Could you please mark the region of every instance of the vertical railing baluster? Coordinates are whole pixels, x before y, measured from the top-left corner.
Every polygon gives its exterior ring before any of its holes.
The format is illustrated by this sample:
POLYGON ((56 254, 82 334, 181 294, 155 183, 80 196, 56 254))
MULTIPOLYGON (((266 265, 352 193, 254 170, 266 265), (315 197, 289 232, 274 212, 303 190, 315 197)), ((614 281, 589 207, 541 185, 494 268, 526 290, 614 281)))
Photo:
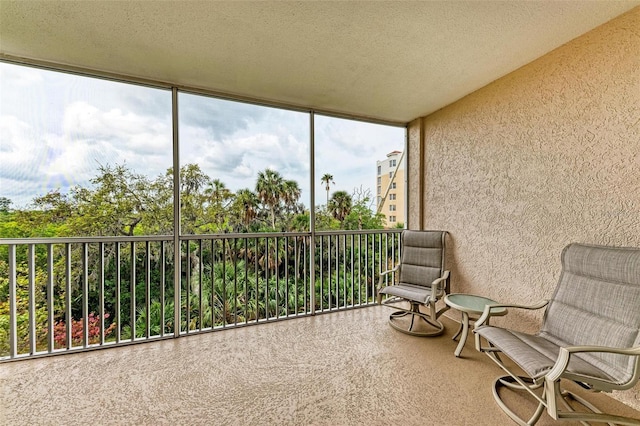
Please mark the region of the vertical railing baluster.
POLYGON ((350 289, 351 293, 351 307, 356 305, 355 299, 354 288, 355 270, 354 263, 355 260, 354 255, 355 247, 354 249, 355 241, 355 235, 351 233, 350 240, 350 261, 351 269, 350 273, 351 277, 351 285, 350 289))
MULTIPOLYGON (((382 263, 383 263, 382 238, 382 234, 378 234, 378 272, 377 270, 378 275, 383 271, 385 270, 382 263)), ((388 285, 388 275, 385 276, 385 281, 388 285)))
POLYGON ((150 337, 151 321, 151 303, 150 299, 151 295, 151 248, 150 241, 146 241, 145 248, 146 252, 145 263, 145 304, 146 324, 145 322, 146 330, 145 335, 147 339, 150 337))
POLYGON ((327 308, 330 312, 332 305, 332 273, 333 239, 333 235, 328 235, 327 238, 327 282, 326 286, 327 290, 327 308))
POLYGON ((265 277, 265 319, 267 320, 270 318, 269 313, 269 266, 270 262, 269 253, 269 237, 265 237, 265 277))
POLYGON ((8 248, 9 295, 9 317, 10 322, 9 329, 9 354, 10 358, 15 358, 18 352, 17 337, 17 279, 16 256, 16 245, 10 244, 8 248))
MULTIPOLYGON (((384 248, 382 252, 382 271, 388 270, 390 269, 388 264, 389 254, 388 256, 389 250, 389 237, 388 239, 389 233, 385 233, 381 235, 381 237, 384 241, 384 248)), ((393 282, 393 273, 388 275, 390 281, 393 282)))
POLYGON ((227 326, 227 320, 228 316, 227 307, 226 271, 226 255, 227 239, 222 237, 222 249, 221 253, 222 259, 222 296, 221 298, 223 307, 222 326, 225 327, 227 326))
POLYGON ((335 308, 340 308, 340 293, 339 289, 340 285, 339 262, 340 246, 340 236, 335 234, 335 293, 335 308))
POLYGON ((199 286, 199 325, 198 329, 202 331, 204 322, 203 301, 203 240, 199 238, 198 243, 198 258, 199 264, 198 268, 199 286))
POLYGON ((136 337, 136 274, 136 244, 133 240, 130 245, 131 272, 130 277, 130 321, 131 337, 131 341, 134 341, 136 337))
POLYGON ((339 271, 340 261, 340 235, 335 235, 335 250, 336 248, 335 255, 336 255, 335 262, 335 308, 340 308, 340 275, 339 271))
POLYGON ((234 237, 233 242, 233 323, 238 326, 238 239, 234 237))
POLYGON ((258 264, 258 254, 259 238, 254 239, 255 244, 253 252, 254 254, 253 259, 254 257, 254 266, 255 288, 255 294, 256 316, 256 323, 258 323, 260 318, 259 297, 259 287, 258 264))
POLYGON ((185 287, 186 301, 185 300, 186 308, 186 328, 185 332, 188 334, 190 332, 191 314, 191 305, 190 301, 191 297, 191 276, 192 272, 191 265, 191 255, 190 240, 184 241, 186 247, 185 252, 185 263, 186 261, 185 270, 186 276, 185 283, 186 289, 185 287))
MULTIPOLYGON (((304 314, 313 312, 308 303, 308 297, 311 300, 311 296, 308 291, 307 275, 307 269, 311 260, 307 261, 307 246, 311 247, 310 246, 311 242, 311 237, 306 237, 306 235, 303 239, 304 243, 302 247, 303 253, 302 258, 304 259, 303 266, 303 282, 304 314)), ((311 273, 315 275, 315 271, 311 268, 308 268, 312 271, 311 273)), ((309 282, 314 282, 310 277, 309 282)))
MULTIPOLYGON (((392 234, 391 237, 392 244, 391 245, 391 252, 392 252, 391 256, 392 262, 391 260, 391 265, 395 265, 396 263, 396 252, 395 235, 392 234)), ((392 277, 392 282, 396 282, 396 277, 395 272, 393 272, 392 277)))
POLYGON ((293 251, 294 259, 294 268, 293 266, 294 275, 293 279, 294 283, 294 313, 296 316, 298 313, 298 256, 298 237, 294 237, 293 241, 294 247, 293 251))
POLYGON ((289 254, 289 236, 285 237, 283 242, 284 248, 283 252, 285 257, 284 261, 285 277, 284 276, 285 284, 285 317, 289 317, 289 270, 288 266, 289 254))
POLYGON ((28 297, 29 335, 29 351, 30 355, 34 355, 36 351, 36 329, 35 306, 35 244, 28 244, 28 297))
POLYGON ((105 269, 105 247, 104 242, 100 242, 99 245, 99 313, 99 330, 100 334, 99 339, 99 344, 104 346, 105 340, 105 322, 104 318, 105 314, 105 269))
POLYGON ((234 273, 234 282, 233 303, 233 307, 234 325, 237 325, 238 321, 237 320, 238 309, 237 308, 237 301, 238 297, 237 286, 238 283, 237 278, 237 271, 238 273, 237 264, 237 238, 233 238, 233 257, 234 269, 233 267, 234 273))
POLYGON ((88 281, 89 274, 88 273, 88 264, 89 260, 88 253, 88 243, 84 242, 86 243, 82 243, 82 277, 83 282, 82 287, 82 304, 83 326, 83 347, 85 348, 89 346, 89 321, 88 294, 89 290, 88 281))
MULTIPOLYGON (((324 235, 321 235, 319 239, 319 256, 320 272, 319 279, 320 277, 319 296, 318 294, 319 302, 319 309, 322 313, 323 309, 323 295, 324 273, 324 256, 323 252, 324 246, 324 235)), ((316 290, 312 288, 314 295, 316 290)), ((315 270, 311 272, 315 275, 315 270)))
POLYGON ((280 284, 279 275, 279 249, 280 241, 279 237, 275 237, 275 257, 274 266, 275 264, 274 270, 276 279, 275 298, 275 317, 278 318, 280 310, 279 308, 280 304, 279 295, 280 284))
POLYGON ((116 343, 120 343, 120 339, 122 338, 122 310, 121 297, 122 275, 121 277, 122 269, 120 263, 121 262, 120 255, 120 243, 116 241, 115 267, 116 267, 115 273, 116 277, 116 343))
POLYGON ((54 261, 53 248, 53 244, 47 244, 47 319, 48 326, 47 341, 47 349, 50 354, 55 350, 54 332, 54 280, 54 272, 53 265, 54 261))
POLYGON ((116 241, 115 244, 115 288, 116 295, 115 299, 116 303, 115 311, 116 331, 116 343, 120 343, 121 339, 121 332, 122 328, 121 319, 122 318, 121 311, 121 249, 120 242, 116 241))
POLYGON ((362 305, 362 234, 358 234, 357 243, 358 250, 357 251, 357 260, 358 264, 357 273, 358 280, 357 284, 358 292, 358 305, 362 305))
POLYGON ((165 333, 165 298, 166 276, 166 255, 165 251, 166 249, 165 242, 163 239, 160 243, 160 272, 161 274, 160 281, 160 328, 159 332, 161 337, 164 337, 165 333))
POLYGON ((216 240, 212 238, 211 241, 211 329, 215 328, 216 324, 216 272, 216 240))
POLYGON ((347 253, 347 243, 346 234, 342 234, 343 244, 343 250, 342 254, 343 262, 343 307, 346 308, 347 306, 347 257, 346 259, 347 253))
POLYGON ((244 292, 244 312, 245 324, 247 324, 249 320, 248 309, 248 287, 249 283, 248 276, 248 239, 244 237, 244 278, 243 282, 244 292))
POLYGON ((71 244, 67 243, 65 247, 66 251, 65 267, 66 275, 65 279, 66 281, 66 305, 65 309, 66 329, 66 348, 71 350, 72 346, 72 318, 71 305, 72 301, 71 286, 71 244))
POLYGON ((374 296, 373 291, 376 281, 376 277, 374 271, 375 266, 373 250, 373 242, 375 239, 375 235, 371 235, 371 264, 369 264, 369 234, 367 234, 365 239, 365 243, 367 254, 367 263, 366 267, 367 271, 367 292, 366 290, 367 301, 369 298, 374 296), (371 278, 369 278, 369 267, 371 267, 371 278), (369 280, 372 280, 370 285, 369 280))

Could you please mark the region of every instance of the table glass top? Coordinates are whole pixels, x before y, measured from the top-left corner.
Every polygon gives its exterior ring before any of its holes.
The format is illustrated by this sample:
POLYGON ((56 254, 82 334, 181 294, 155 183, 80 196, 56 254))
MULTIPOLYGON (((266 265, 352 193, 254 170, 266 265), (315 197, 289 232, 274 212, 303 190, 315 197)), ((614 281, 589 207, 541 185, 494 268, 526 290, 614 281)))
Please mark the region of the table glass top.
MULTIPOLYGON (((486 304, 498 304, 498 302, 488 298, 480 296, 468 294, 450 294, 446 296, 447 302, 451 307, 469 312, 475 312, 482 313, 486 304)), ((492 310, 493 315, 494 314, 506 313, 506 308, 497 308, 492 310)))

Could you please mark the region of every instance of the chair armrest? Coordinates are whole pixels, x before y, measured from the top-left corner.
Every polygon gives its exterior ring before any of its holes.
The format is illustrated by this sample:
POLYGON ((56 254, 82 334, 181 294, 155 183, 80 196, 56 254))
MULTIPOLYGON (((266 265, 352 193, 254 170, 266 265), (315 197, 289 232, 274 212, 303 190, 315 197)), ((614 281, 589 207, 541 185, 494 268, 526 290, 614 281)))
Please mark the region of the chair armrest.
POLYGON ((385 276, 393 272, 395 272, 400 268, 401 264, 397 264, 393 269, 381 272, 379 275, 379 280, 377 290, 377 297, 376 299, 378 304, 381 304, 382 300, 382 295, 380 292, 387 284, 386 285, 383 281, 384 277, 385 276))
POLYGON ((601 346, 569 346, 567 347, 561 347, 558 357, 552 369, 546 374, 545 379, 550 382, 554 382, 559 379, 566 369, 570 359, 571 354, 575 353, 594 352, 614 353, 623 355, 640 356, 640 346, 629 348, 620 348, 601 346))
POLYGON ((491 315, 491 308, 515 308, 531 310, 535 310, 540 309, 546 306, 549 302, 549 300, 543 300, 533 305, 504 304, 496 304, 486 305, 482 314, 475 323, 474 329, 483 325, 491 315))
POLYGON ((393 272, 395 272, 400 268, 400 264, 397 264, 393 269, 381 272, 379 275, 378 291, 379 290, 385 286, 383 282, 383 277, 393 272))
POLYGON ((431 293, 430 300, 435 301, 437 300, 437 296, 440 292, 440 287, 445 285, 447 279, 449 278, 450 272, 449 270, 445 270, 442 276, 431 283, 431 293))

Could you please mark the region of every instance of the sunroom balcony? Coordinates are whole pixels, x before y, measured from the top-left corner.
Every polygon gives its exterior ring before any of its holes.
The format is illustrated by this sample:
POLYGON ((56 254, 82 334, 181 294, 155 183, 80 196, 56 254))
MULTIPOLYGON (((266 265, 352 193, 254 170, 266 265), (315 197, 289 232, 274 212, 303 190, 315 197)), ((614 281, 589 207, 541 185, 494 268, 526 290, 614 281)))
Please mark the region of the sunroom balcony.
MULTIPOLYGON (((230 101, 284 109, 292 115, 279 123, 304 122, 309 147, 299 164, 308 162, 309 206, 318 207, 314 186, 330 164, 354 146, 361 157, 371 138, 345 133, 337 150, 322 135, 323 117, 389 124, 406 129, 406 228, 447 230, 454 240, 448 253, 454 291, 484 295, 504 302, 531 303, 550 296, 557 279, 560 250, 571 242, 640 247, 640 159, 638 75, 640 8, 638 0, 577 2, 328 2, 30 2, 3 1, 0 10, 0 61, 6 65, 58 71, 77 77, 64 85, 25 71, 2 87, 10 147, 2 146, 1 155, 23 153, 13 170, 25 182, 56 185, 52 176, 79 178, 96 159, 51 155, 86 139, 95 143, 99 123, 132 135, 121 155, 130 164, 139 164, 131 153, 151 127, 158 136, 144 141, 166 141, 164 148, 144 143, 144 164, 152 162, 148 155, 173 154, 158 173, 172 165, 175 179, 163 187, 180 206, 179 170, 190 151, 203 159, 216 137, 187 132, 186 124, 208 114, 210 123, 250 122, 251 114, 213 104, 230 101), (86 76, 159 93, 125 96, 133 102, 98 103, 116 92, 79 84, 86 76), (100 113, 95 121, 57 101, 64 98, 100 113), (147 125, 148 110, 161 115, 161 122, 147 125), (44 173, 37 179, 27 176, 35 169, 44 173)), ((210 424, 511 424, 490 397, 491 380, 501 374, 468 344, 460 358, 453 357, 456 311, 447 312, 445 335, 421 340, 397 333, 386 324, 388 311, 372 303, 377 274, 396 258, 377 257, 383 250, 372 245, 365 257, 335 257, 350 241, 378 241, 370 236, 300 232, 249 244, 234 236, 154 237, 0 241, 0 424, 210 424), (251 244, 275 248, 273 257, 251 254, 251 244), (277 244, 290 240, 294 248, 283 258, 277 244)), ((588 398, 609 411, 640 418, 640 413, 603 394, 588 398)), ((612 396, 640 410, 640 385, 612 396)), ((536 317, 521 315, 513 325, 535 327, 536 317)), ((1 196, 25 186, 9 180, 1 196)), ((174 230, 189 222, 174 214, 174 230)), ((540 424, 556 424, 544 415, 540 424)), ((2 176, 11 168, 2 162, 2 176)), ((99 150, 98 160, 111 151, 99 150)))

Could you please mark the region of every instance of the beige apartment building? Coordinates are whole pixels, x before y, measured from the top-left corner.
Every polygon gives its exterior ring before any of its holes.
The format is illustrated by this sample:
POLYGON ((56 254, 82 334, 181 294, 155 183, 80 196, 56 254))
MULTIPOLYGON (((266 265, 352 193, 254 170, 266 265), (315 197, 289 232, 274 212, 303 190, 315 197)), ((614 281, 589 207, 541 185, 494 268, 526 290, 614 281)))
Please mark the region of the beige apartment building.
POLYGON ((377 212, 384 214, 386 227, 391 228, 398 226, 400 224, 404 225, 406 223, 405 208, 405 162, 403 152, 395 150, 387 154, 387 158, 376 162, 377 168, 377 182, 376 186, 377 204, 377 212))

